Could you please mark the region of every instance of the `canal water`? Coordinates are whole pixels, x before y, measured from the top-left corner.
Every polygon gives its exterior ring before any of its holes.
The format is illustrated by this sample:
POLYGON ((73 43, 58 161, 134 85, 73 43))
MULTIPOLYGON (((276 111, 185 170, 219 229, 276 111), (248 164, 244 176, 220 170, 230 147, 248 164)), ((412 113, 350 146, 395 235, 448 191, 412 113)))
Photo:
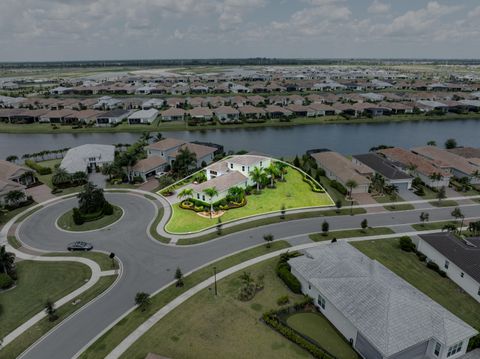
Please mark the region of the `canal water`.
MULTIPOLYGON (((382 144, 405 147, 411 147, 424 145, 432 139, 442 146, 446 139, 451 138, 457 139, 458 144, 464 146, 480 146, 480 120, 460 120, 379 123, 375 124, 329 124, 281 127, 205 130, 163 132, 164 136, 173 137, 190 141, 194 140, 222 144, 227 151, 252 150, 280 157, 289 157, 298 154, 303 154, 306 150, 316 148, 328 148, 346 154, 352 154, 366 152, 372 147, 382 144)), ((24 154, 76 146, 91 143, 104 144, 133 143, 141 135, 137 133, 80 133, 76 134, 0 134, 0 158, 4 159, 9 155, 15 155, 20 156, 24 154)))

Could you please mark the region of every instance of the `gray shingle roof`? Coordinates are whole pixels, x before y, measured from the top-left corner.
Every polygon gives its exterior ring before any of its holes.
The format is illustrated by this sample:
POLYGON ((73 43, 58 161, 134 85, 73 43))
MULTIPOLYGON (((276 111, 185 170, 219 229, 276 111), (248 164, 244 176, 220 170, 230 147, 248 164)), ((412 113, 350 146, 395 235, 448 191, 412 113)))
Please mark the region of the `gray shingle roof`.
POLYGON ((371 168, 386 178, 392 180, 406 180, 411 178, 408 174, 394 167, 393 163, 382 157, 377 154, 371 153, 355 155, 353 157, 364 164, 371 168))
POLYGON ((450 345, 476 334, 477 331, 379 263, 372 260, 347 243, 339 242, 307 250, 307 255, 291 259, 289 263, 295 269, 326 297, 384 356, 389 356, 435 337, 446 345, 450 345))

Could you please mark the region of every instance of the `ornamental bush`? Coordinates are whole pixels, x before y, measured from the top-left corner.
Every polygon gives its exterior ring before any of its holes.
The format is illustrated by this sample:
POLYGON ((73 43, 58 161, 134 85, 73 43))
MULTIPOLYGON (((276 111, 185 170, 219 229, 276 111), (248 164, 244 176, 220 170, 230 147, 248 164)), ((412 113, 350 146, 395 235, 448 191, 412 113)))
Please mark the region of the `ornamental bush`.
POLYGON ((414 251, 415 249, 415 245, 412 241, 410 237, 406 236, 402 236, 399 240, 399 243, 400 247, 403 251, 410 252, 414 251))
POLYGON ((6 289, 11 287, 14 283, 14 281, 8 274, 4 273, 0 273, 0 289, 6 289))
POLYGON ((426 255, 421 252, 417 251, 416 254, 419 260, 423 262, 425 262, 427 257, 426 255))
POLYGON ((41 166, 41 165, 32 160, 26 160, 25 163, 25 165, 36 171, 39 175, 48 175, 52 173, 52 169, 48 167, 41 166))
POLYGON ((73 220, 76 225, 82 225, 85 221, 83 217, 78 208, 74 207, 76 208, 73 208, 73 220))
POLYGON ((331 180, 330 182, 330 186, 335 189, 343 195, 347 195, 348 191, 347 190, 342 184, 335 180, 331 180))
POLYGON ((105 203, 103 209, 103 214, 106 215, 112 215, 114 213, 114 209, 112 205, 110 203, 106 202, 105 203))
POLYGON ((303 293, 301 291, 301 284, 297 278, 292 274, 290 270, 290 266, 287 262, 279 261, 276 268, 276 273, 277 275, 293 293, 299 294, 303 293))
POLYGON ((438 272, 439 271, 439 267, 436 263, 432 261, 428 261, 427 264, 427 268, 431 269, 438 272))

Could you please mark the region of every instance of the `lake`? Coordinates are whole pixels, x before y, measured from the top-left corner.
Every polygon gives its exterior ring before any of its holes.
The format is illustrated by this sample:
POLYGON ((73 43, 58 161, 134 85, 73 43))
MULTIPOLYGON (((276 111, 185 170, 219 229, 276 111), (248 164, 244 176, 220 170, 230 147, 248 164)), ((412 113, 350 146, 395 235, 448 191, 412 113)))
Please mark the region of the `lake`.
MULTIPOLYGON (((480 120, 462 120, 428 121, 415 122, 411 121, 373 124, 328 124, 282 127, 276 127, 241 129, 225 129, 198 131, 180 131, 164 132, 163 135, 191 141, 195 140, 216 143, 223 145, 227 151, 252 150, 269 154, 278 157, 289 157, 299 154, 303 154, 306 150, 316 148, 328 148, 346 154, 356 154, 368 151, 371 147, 383 144, 403 147, 407 148, 424 145, 430 140, 436 141, 441 147, 447 138, 456 138, 459 145, 466 146, 480 146, 480 120)), ((27 153, 77 146, 82 144, 95 143, 102 144, 133 143, 141 135, 137 133, 80 133, 76 134, 0 134, 0 159, 13 154, 20 156, 27 153)))

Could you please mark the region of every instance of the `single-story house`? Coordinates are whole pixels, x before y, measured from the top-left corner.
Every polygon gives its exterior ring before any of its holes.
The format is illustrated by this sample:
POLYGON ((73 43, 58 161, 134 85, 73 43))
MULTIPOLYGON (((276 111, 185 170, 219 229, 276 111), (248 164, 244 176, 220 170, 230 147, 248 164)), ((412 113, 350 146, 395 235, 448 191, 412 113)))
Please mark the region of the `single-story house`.
POLYGON ((265 109, 267 115, 272 118, 277 118, 288 117, 292 115, 291 111, 283 107, 275 105, 267 105, 265 109))
POLYGON ((448 111, 448 106, 443 103, 437 101, 429 100, 420 100, 416 102, 416 106, 419 110, 423 112, 427 112, 435 110, 446 112, 448 111))
POLYGON ((64 122, 67 123, 92 123, 96 122, 97 118, 103 115, 103 112, 95 110, 91 110, 90 109, 86 110, 76 111, 73 112, 69 115, 64 117, 64 122))
POLYGON ((363 164, 367 166, 373 170, 374 174, 377 173, 383 176, 386 182, 391 185, 395 185, 399 190, 406 190, 411 189, 413 177, 409 175, 395 166, 395 163, 393 163, 386 158, 375 153, 367 153, 365 154, 355 155, 351 158, 353 162, 359 164, 363 164))
POLYGON ((142 103, 142 109, 147 110, 153 108, 159 109, 163 107, 165 103, 166 102, 162 99, 161 99, 153 98, 155 99, 150 99, 142 103))
POLYGON ((212 203, 216 202, 226 197, 230 188, 235 187, 240 187, 245 188, 247 185, 248 177, 237 171, 233 171, 220 176, 216 177, 206 181, 199 184, 194 184, 189 187, 193 190, 193 197, 204 202, 210 202, 210 199, 203 191, 208 188, 214 188, 217 190, 218 194, 211 199, 212 203))
POLYGON ((367 193, 371 182, 368 178, 373 172, 373 170, 363 164, 355 163, 349 160, 344 156, 336 152, 328 150, 310 154, 315 160, 319 167, 323 169, 327 178, 338 182, 347 188, 346 183, 350 180, 354 180, 358 186, 352 189, 352 193, 367 193))
POLYGON ((186 111, 180 108, 172 107, 162 112, 161 113, 161 120, 164 121, 183 121, 185 117, 186 111))
POLYGON ((39 122, 46 123, 64 123, 65 121, 65 117, 67 117, 71 115, 74 111, 72 110, 67 110, 63 109, 65 110, 60 110, 50 111, 40 116, 40 118, 39 122))
POLYGON ((129 178, 132 180, 136 177, 141 177, 145 181, 154 176, 160 173, 165 172, 166 167, 168 163, 165 158, 158 156, 150 156, 145 159, 139 160, 132 168, 129 174, 129 178))
POLYGON ((101 125, 116 124, 121 122, 125 119, 127 118, 130 113, 130 111, 121 109, 116 109, 104 113, 100 116, 97 119, 97 125, 101 125))
POLYGON ((308 107, 313 110, 316 116, 326 116, 335 115, 335 109, 332 107, 326 104, 318 102, 315 102, 310 104, 309 103, 308 107))
POLYGON ((159 111, 155 109, 151 108, 152 109, 137 111, 128 116, 128 123, 131 124, 150 124, 157 118, 159 111))
POLYGON ((217 108, 213 109, 213 112, 220 122, 228 122, 235 121, 239 120, 239 111, 236 109, 232 107, 228 106, 222 106, 217 108))
POLYGON ((479 165, 474 164, 467 159, 454 153, 448 151, 434 146, 425 146, 412 149, 413 152, 433 162, 435 166, 446 170, 458 178, 468 177, 472 184, 480 184, 480 178, 479 178, 473 174, 480 170, 479 165))
POLYGON ((196 107, 188 111, 189 116, 193 119, 197 120, 208 121, 206 120, 211 120, 213 116, 213 114, 212 110, 206 107, 196 107))
POLYGON ((113 163, 115 154, 115 147, 111 145, 90 144, 87 144, 69 149, 62 160, 60 167, 66 170, 68 173, 72 174, 76 172, 83 172, 87 173, 93 170, 98 166, 100 167, 106 164, 113 163))
POLYGON ((447 273, 447 276, 478 302, 480 302, 480 238, 468 238, 464 240, 457 237, 451 233, 441 232, 443 233, 424 234, 418 235, 419 239, 417 249, 427 256, 427 260, 433 261, 443 270, 447 273))
POLYGON ((427 186, 437 188, 448 186, 451 176, 449 172, 434 166, 433 163, 422 157, 406 149, 395 147, 397 148, 391 148, 380 150, 378 152, 398 167, 398 168, 414 177, 418 176, 427 186), (435 174, 439 174, 442 176, 440 180, 430 178, 435 174))
POLYGON ((476 330, 377 261, 371 259, 346 242, 337 242, 305 250, 303 255, 289 260, 292 274, 296 276, 301 284, 302 292, 312 298, 316 307, 337 329, 363 358, 374 359, 433 359, 460 358, 466 352, 470 338, 478 334, 476 330))
POLYGON ((4 160, 0 160, 0 180, 7 182, 12 182, 17 183, 23 186, 28 186, 36 182, 37 180, 32 169, 22 166, 20 166, 14 163, 4 160))
POLYGON ((99 98, 97 103, 93 106, 94 109, 107 110, 111 110, 116 109, 122 107, 124 105, 122 100, 112 98, 108 96, 104 96, 104 97, 99 98))
POLYGON ((1 179, 0 180, 0 205, 3 204, 7 204, 6 197, 10 191, 19 191, 25 194, 25 186, 22 185, 16 182, 10 181, 9 180, 5 181, 1 179))
POLYGON ((301 104, 295 104, 295 103, 287 106, 286 108, 290 111, 296 116, 301 117, 313 117, 316 115, 316 111, 308 106, 305 106, 301 104))
POLYGON ((263 108, 255 107, 250 105, 247 105, 239 107, 239 110, 240 114, 241 114, 247 118, 260 118, 265 115, 265 111, 263 108))

